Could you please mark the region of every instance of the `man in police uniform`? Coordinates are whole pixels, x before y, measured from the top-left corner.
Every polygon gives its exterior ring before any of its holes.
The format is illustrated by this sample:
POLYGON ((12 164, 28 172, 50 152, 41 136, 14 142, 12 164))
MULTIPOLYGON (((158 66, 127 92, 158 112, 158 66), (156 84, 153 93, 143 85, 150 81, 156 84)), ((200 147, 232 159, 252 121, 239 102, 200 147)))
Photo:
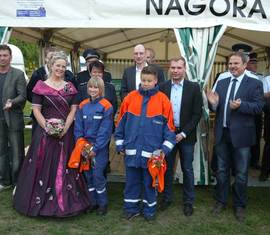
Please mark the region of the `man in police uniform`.
MULTIPOLYGON (((87 70, 82 71, 78 73, 76 78, 77 86, 78 87, 86 85, 90 78, 90 75, 88 70, 89 64, 100 59, 100 56, 96 50, 92 49, 88 48, 90 49, 86 49, 83 53, 83 57, 85 58, 87 70)), ((111 73, 106 71, 105 70, 103 78, 104 82, 106 82, 110 83, 112 79, 111 73)))
POLYGON ((264 181, 268 180, 269 175, 270 171, 270 73, 263 78, 264 99, 265 103, 264 108, 264 133, 263 135, 265 143, 263 151, 263 154, 261 166, 261 172, 259 177, 259 181, 264 181))
MULTIPOLYGON (((260 169, 259 160, 260 162, 260 144, 262 133, 262 125, 263 123, 262 118, 262 114, 259 114, 255 116, 256 132, 256 143, 255 145, 251 147, 251 153, 250 166, 255 169, 260 169)), ((253 52, 249 54, 249 61, 248 61, 246 69, 252 73, 256 75, 259 80, 263 81, 263 77, 261 74, 257 73, 257 53, 253 52)))

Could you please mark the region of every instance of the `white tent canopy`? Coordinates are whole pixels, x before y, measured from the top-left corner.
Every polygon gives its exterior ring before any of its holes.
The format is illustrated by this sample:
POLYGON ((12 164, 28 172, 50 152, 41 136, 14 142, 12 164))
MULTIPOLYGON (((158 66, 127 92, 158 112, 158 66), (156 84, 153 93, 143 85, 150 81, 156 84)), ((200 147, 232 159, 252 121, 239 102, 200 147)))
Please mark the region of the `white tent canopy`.
POLYGON ((75 1, 71 0, 60 0, 56 1, 50 0, 13 0, 8 3, 2 5, 0 11, 0 26, 13 27, 13 35, 24 39, 42 43, 50 42, 56 45, 68 49, 93 47, 97 49, 107 58, 130 58, 133 46, 140 43, 153 47, 157 53, 157 59, 165 60, 179 54, 179 51, 172 28, 193 27, 208 27, 221 24, 226 25, 227 29, 219 44, 217 60, 224 61, 231 50, 231 45, 240 42, 251 44, 255 52, 259 52, 259 57, 264 57, 265 49, 270 47, 270 2, 266 0, 237 0, 233 1, 209 0, 139 0, 135 1, 121 0, 116 1, 94 0, 75 1))
MULTIPOLYGON (((39 28, 24 28, 14 27, 13 30, 12 35, 19 38, 38 43, 41 43, 47 36, 45 35, 50 35, 49 40, 52 43, 70 50, 77 44, 81 49, 81 51, 86 48, 95 48, 107 58, 130 58, 132 54, 133 46, 139 43, 143 43, 148 47, 152 47, 157 53, 157 59, 164 60, 175 56, 179 54, 179 51, 174 34, 173 29, 157 29, 135 28, 131 29, 119 28, 91 28, 87 29, 81 28, 39 28)), ((266 48, 270 48, 270 32, 253 31, 230 27, 228 27, 219 43, 217 54, 217 61, 225 61, 225 59, 231 52, 231 46, 236 43, 246 43, 252 46, 254 51, 258 53, 260 58, 264 57, 265 55, 266 48)))

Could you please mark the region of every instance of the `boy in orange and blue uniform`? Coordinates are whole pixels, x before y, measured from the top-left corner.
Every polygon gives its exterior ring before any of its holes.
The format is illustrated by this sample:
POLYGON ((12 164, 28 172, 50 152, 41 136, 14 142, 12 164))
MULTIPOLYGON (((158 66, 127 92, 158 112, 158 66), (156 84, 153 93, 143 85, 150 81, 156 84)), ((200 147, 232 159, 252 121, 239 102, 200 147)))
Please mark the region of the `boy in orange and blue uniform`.
MULTIPOLYGON (((109 101, 107 100, 101 95, 95 98, 91 97, 91 93, 89 92, 91 99, 86 99, 80 103, 79 108, 76 113, 75 120, 74 134, 75 134, 76 141, 82 137, 92 144, 93 144, 93 148, 89 156, 93 160, 89 171, 85 172, 91 203, 90 211, 97 209, 97 214, 103 215, 107 213, 107 203, 108 203, 106 187, 106 179, 104 175, 104 170, 108 162, 108 150, 107 145, 111 137, 113 124, 113 108, 109 101)), ((95 78, 91 78, 88 83, 87 87, 91 89, 91 84, 95 84, 95 78)), ((98 85, 103 84, 101 87, 104 94, 104 84, 101 78, 97 78, 98 85)))
POLYGON ((175 144, 175 138, 172 108, 169 99, 163 93, 159 92, 157 84, 157 73, 154 67, 148 66, 141 71, 141 82, 139 90, 133 91, 126 96, 121 106, 115 133, 116 147, 117 152, 121 152, 125 154, 126 177, 126 181, 124 193, 124 218, 129 220, 141 214, 141 201, 143 206, 142 213, 146 220, 151 220, 155 218, 157 200, 156 197, 157 193, 155 188, 152 187, 152 178, 147 169, 147 163, 154 151, 161 149, 166 155, 170 152, 175 144), (143 195, 143 199, 141 199, 142 191, 142 187, 144 190, 143 195))

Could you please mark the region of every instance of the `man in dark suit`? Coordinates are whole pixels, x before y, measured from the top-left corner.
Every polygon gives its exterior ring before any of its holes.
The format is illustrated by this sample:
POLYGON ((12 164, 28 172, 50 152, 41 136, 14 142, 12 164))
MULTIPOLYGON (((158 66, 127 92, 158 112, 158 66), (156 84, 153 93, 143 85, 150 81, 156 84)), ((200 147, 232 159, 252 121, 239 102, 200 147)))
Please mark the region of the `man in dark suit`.
POLYGON ((0 116, 0 191, 11 185, 16 186, 19 170, 24 157, 24 135, 23 133, 24 129, 23 110, 26 99, 26 80, 22 71, 10 66, 12 55, 11 49, 6 45, 0 45, 0 116), (10 151, 8 150, 10 146, 10 151))
MULTIPOLYGON (((146 57, 145 50, 144 46, 141 44, 137 44, 134 48, 133 54, 135 65, 132 66, 125 69, 122 77, 121 84, 120 97, 122 101, 126 95, 130 92, 139 88, 141 71, 144 67, 148 65, 146 61, 146 57)), ((158 74, 158 84, 160 84, 165 81, 164 75, 162 70, 157 70, 158 74)))
POLYGON ((215 194, 216 202, 211 213, 215 215, 220 214, 227 204, 230 182, 230 171, 233 166, 235 178, 233 185, 233 204, 235 217, 240 222, 245 221, 245 208, 247 204, 247 200, 246 195, 248 179, 248 169, 250 157, 250 147, 255 144, 256 138, 255 115, 260 114, 264 105, 263 96, 263 87, 262 82, 247 75, 245 71, 247 64, 248 58, 243 52, 234 52, 229 58, 229 62, 228 66, 231 76, 218 81, 215 91, 210 91, 207 93, 210 109, 216 112, 215 127, 215 149, 217 157, 217 174, 216 196, 215 194))
POLYGON ((160 85, 160 90, 165 93, 172 103, 174 118, 174 122, 176 129, 176 141, 177 143, 169 155, 166 156, 167 165, 167 169, 165 177, 165 187, 160 207, 161 211, 165 209, 170 205, 172 198, 173 171, 176 154, 179 150, 180 156, 181 166, 183 173, 183 211, 185 216, 191 216, 193 212, 193 204, 195 196, 193 164, 194 152, 194 146, 196 142, 196 128, 201 117, 202 111, 202 95, 198 84, 185 79, 186 71, 186 63, 184 57, 180 57, 171 60, 169 69, 171 80, 168 81, 160 85))

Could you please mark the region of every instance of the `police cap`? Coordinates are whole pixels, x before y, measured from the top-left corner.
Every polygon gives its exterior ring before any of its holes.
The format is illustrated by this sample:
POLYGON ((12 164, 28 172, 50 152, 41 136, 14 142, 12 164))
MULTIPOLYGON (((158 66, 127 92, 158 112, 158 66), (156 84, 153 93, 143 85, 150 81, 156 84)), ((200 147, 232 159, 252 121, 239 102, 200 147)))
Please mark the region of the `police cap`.
POLYGON ((232 47, 232 49, 234 52, 238 52, 239 51, 244 53, 248 55, 249 55, 249 54, 252 50, 253 48, 250 46, 246 44, 240 43, 236 44, 235 43, 232 47))
POLYGON ((253 52, 249 54, 249 61, 252 62, 257 62, 257 53, 253 52))
POLYGON ((86 60, 90 58, 95 58, 99 59, 100 57, 100 55, 93 49, 87 49, 83 52, 83 56, 85 59, 86 60))

